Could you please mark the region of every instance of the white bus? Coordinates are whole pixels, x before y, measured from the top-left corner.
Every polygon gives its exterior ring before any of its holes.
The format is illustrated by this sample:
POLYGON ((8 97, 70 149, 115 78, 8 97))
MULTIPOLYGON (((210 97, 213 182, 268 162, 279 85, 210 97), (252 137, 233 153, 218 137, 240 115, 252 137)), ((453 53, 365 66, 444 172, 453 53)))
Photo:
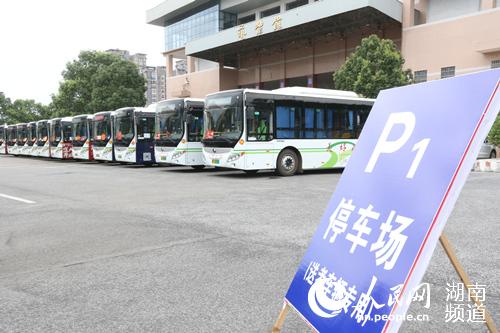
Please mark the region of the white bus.
POLYGON ((92 127, 91 125, 93 117, 92 115, 77 115, 72 118, 72 151, 73 159, 80 160, 93 160, 93 142, 92 127))
POLYGON ((33 151, 35 156, 44 157, 50 157, 50 146, 48 138, 49 135, 48 130, 48 120, 39 120, 36 125, 37 129, 37 141, 36 146, 33 151))
POLYGON ((141 107, 125 107, 117 110, 113 112, 113 141, 115 158, 117 162, 126 163, 132 163, 146 165, 151 165, 155 163, 154 152, 154 138, 155 112, 152 107, 146 109, 141 107))
POLYGON ((360 132, 375 100, 363 98, 352 92, 310 88, 293 87, 267 91, 248 89, 231 90, 208 95, 205 101, 205 132, 203 141, 206 164, 212 166, 239 169, 251 174, 263 169, 271 169, 283 176, 289 176, 307 169, 343 168, 348 161, 360 132))
POLYGON ((29 151, 30 147, 28 145, 28 132, 27 123, 19 123, 21 124, 17 124, 17 150, 19 155, 25 155, 23 156, 29 155, 29 151))
POLYGON ((114 161, 112 131, 112 111, 105 111, 94 114, 92 122, 94 137, 93 147, 94 159, 100 161, 114 161))
POLYGON ((205 167, 201 142, 203 135, 203 115, 204 101, 201 99, 173 99, 164 101, 157 103, 156 108, 155 135, 155 158, 157 163, 162 164, 170 164, 190 166, 196 169, 201 169, 205 167))
POLYGON ((56 159, 72 159, 72 117, 66 117, 64 118, 57 118, 49 120, 49 135, 50 153, 50 157, 56 159))
POLYGON ((0 154, 7 154, 7 149, 6 134, 6 130, 7 126, 5 125, 0 125, 0 154))
POLYGON ((37 142, 36 121, 32 122, 29 122, 27 126, 27 131, 28 137, 27 144, 28 146, 27 151, 27 155, 30 156, 36 156, 34 153, 34 149, 35 151, 37 146, 36 144, 37 142))

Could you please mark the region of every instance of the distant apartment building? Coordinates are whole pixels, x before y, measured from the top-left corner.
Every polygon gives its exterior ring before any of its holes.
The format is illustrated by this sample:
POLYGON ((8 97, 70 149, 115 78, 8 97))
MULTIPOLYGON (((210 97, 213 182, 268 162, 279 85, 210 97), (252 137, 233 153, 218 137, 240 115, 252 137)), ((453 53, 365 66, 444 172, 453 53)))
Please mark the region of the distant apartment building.
POLYGON ((146 94, 148 105, 166 99, 166 66, 160 66, 156 67, 152 66, 145 66, 143 73, 146 79, 148 88, 146 94))
POLYGON ((116 49, 110 49, 105 52, 117 55, 124 59, 135 63, 138 67, 140 72, 145 78, 147 89, 145 93, 146 99, 147 100, 146 105, 148 105, 166 99, 166 66, 147 66, 147 55, 142 53, 130 54, 130 52, 126 50, 116 49))
POLYGON ((334 88, 333 74, 360 43, 361 39, 372 34, 393 40, 406 59, 406 67, 413 70, 417 82, 447 77, 459 74, 500 66, 500 40, 495 32, 500 30, 500 0, 351 0, 347 1, 329 0, 218 0, 166 0, 146 12, 147 23, 163 27, 165 34, 165 49, 167 80, 167 97, 201 97, 216 91, 241 87, 272 89, 287 86, 304 86, 326 88, 334 88))

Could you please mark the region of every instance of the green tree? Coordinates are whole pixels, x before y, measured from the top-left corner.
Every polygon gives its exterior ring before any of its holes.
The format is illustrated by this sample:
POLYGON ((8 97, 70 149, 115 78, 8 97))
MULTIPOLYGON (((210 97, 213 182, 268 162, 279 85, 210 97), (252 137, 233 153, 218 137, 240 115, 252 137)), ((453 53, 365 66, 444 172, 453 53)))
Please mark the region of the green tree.
POLYGON ((10 98, 6 97, 4 93, 2 92, 0 92, 0 124, 2 124, 7 123, 8 119, 7 118, 7 111, 10 107, 11 106, 11 102, 10 98))
POLYGON ((44 118, 47 119, 51 117, 52 113, 49 107, 30 99, 18 99, 12 102, 10 98, 6 97, 4 93, 0 91, 0 124, 6 123, 10 124, 23 123, 39 120, 44 118))
POLYGON ((498 114, 496 119, 489 133, 488 138, 489 142, 497 146, 500 146, 500 114, 498 114))
POLYGON ((361 44, 348 58, 341 68, 334 75, 334 82, 337 89, 353 91, 366 97, 372 98, 376 98, 380 90, 405 85, 411 83, 411 71, 401 69, 405 61, 392 40, 382 39, 375 35, 362 39, 361 44))
POLYGON ((136 65, 115 55, 103 52, 93 51, 82 51, 77 59, 67 64, 66 68, 62 74, 63 78, 57 94, 52 96, 55 113, 59 116, 93 113, 106 110, 112 110, 127 106, 143 106, 146 101, 144 94, 146 90, 144 77, 140 74, 136 65))
POLYGON ((33 100, 21 99, 17 99, 6 108, 4 114, 5 118, 5 122, 10 124, 21 123, 25 123, 38 120, 45 118, 46 119, 51 117, 48 107, 40 103, 38 103, 33 100))

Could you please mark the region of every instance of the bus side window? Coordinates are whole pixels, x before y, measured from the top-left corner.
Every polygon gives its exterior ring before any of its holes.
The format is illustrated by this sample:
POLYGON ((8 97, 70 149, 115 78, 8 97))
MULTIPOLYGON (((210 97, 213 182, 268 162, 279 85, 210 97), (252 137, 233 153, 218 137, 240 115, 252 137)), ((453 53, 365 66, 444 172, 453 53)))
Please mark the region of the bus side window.
POLYGON ((328 107, 329 108, 325 110, 326 112, 326 136, 328 139, 332 139, 335 138, 334 131, 334 111, 333 107, 329 105, 328 107))
POLYGON ((291 139, 295 138, 294 132, 295 130, 295 108, 281 105, 276 107, 276 135, 278 139, 291 139))
POLYGON ((301 137, 304 138, 311 139, 315 137, 314 128, 314 116, 315 112, 313 108, 305 108, 304 110, 305 116, 304 118, 305 122, 304 131, 304 135, 301 137))
POLYGON ((317 108, 315 109, 316 115, 316 138, 320 139, 324 139, 327 138, 326 134, 325 125, 325 110, 322 108, 317 108))
POLYGON ((251 104, 247 106, 247 134, 248 141, 268 141, 274 139, 274 122, 273 124, 274 119, 273 115, 274 111, 274 105, 272 102, 255 100, 251 104))
POLYGON ((344 125, 342 138, 347 139, 352 139, 355 137, 354 132, 354 111, 352 111, 352 107, 348 107, 345 111, 345 125, 344 125))
POLYGON ((356 138, 359 138, 361 132, 368 117, 370 109, 369 107, 363 106, 358 109, 357 116, 358 120, 356 128, 356 138))

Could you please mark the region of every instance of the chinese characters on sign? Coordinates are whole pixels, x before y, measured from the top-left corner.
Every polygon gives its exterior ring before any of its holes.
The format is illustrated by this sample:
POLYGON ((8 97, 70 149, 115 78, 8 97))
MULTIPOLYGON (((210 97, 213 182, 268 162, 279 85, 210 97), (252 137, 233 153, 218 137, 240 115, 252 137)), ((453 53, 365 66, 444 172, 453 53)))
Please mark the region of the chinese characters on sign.
POLYGON ((454 281, 451 284, 447 283, 446 291, 447 291, 445 318, 445 322, 464 322, 475 323, 479 322, 483 323, 486 321, 484 304, 486 296, 486 286, 477 284, 468 285, 466 289, 464 283, 458 283, 454 281), (474 296, 481 304, 479 307, 474 301, 474 296))
POLYGON ((263 32, 264 23, 263 20, 260 20, 256 21, 255 29, 256 35, 261 35, 263 32))
POLYGON ((369 321, 373 321, 377 319, 372 312, 386 306, 391 307, 397 302, 425 302, 424 308, 430 309, 430 285, 427 283, 423 283, 416 288, 410 295, 414 295, 402 301, 399 296, 403 286, 404 285, 400 284, 390 288, 391 292, 386 298, 381 298, 377 299, 373 294, 373 290, 378 280, 376 276, 372 276, 370 284, 367 291, 358 291, 355 285, 347 281, 342 277, 337 275, 333 272, 329 272, 326 267, 317 262, 310 262, 310 263, 302 279, 310 286, 308 294, 308 302, 311 309, 315 314, 323 318, 332 318, 342 314, 347 315, 354 319, 362 328, 369 321))
POLYGON ((282 26, 282 17, 280 16, 276 16, 274 19, 272 24, 274 28, 274 32, 275 31, 281 30, 282 26))
MULTIPOLYGON (((405 244, 408 237, 402 233, 414 220, 410 218, 399 215, 396 216, 396 212, 392 210, 384 223, 379 224, 379 228, 380 232, 376 242, 371 244, 369 248, 370 253, 375 251, 376 265, 384 264, 384 269, 389 270, 393 268, 405 244)), ((352 225, 352 229, 358 233, 348 233, 344 239, 352 243, 349 253, 353 254, 358 246, 367 248, 368 242, 363 236, 372 234, 374 222, 379 220, 380 216, 379 212, 373 211, 374 207, 370 204, 367 208, 360 208, 357 212, 358 217, 352 225)), ((352 200, 347 200, 343 197, 340 203, 332 214, 329 219, 330 222, 323 236, 325 240, 329 237, 328 242, 333 243, 338 235, 346 232, 351 214, 355 212, 356 207, 353 205, 352 200)))
POLYGON ((245 25, 241 25, 238 27, 237 34, 239 39, 241 40, 245 38, 247 34, 245 29, 245 25))
MULTIPOLYGON (((258 36, 263 34, 264 32, 264 20, 260 19, 255 22, 255 35, 258 36)), ((242 24, 238 26, 237 31, 237 36, 239 40, 244 40, 247 36, 246 25, 242 24)), ((274 32, 282 29, 282 17, 278 15, 274 18, 272 24, 274 32)))

